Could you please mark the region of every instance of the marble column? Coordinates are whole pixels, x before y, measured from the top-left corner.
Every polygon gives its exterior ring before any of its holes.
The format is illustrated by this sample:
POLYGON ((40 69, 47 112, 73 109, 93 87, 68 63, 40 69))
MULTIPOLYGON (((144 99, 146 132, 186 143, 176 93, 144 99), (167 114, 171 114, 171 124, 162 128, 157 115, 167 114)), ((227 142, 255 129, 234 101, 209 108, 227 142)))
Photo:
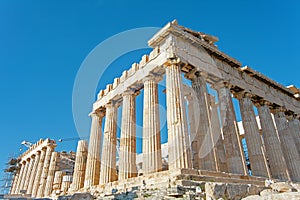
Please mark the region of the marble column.
POLYGON ((74 169, 73 178, 73 182, 71 186, 71 190, 74 191, 76 191, 84 187, 84 182, 86 169, 86 165, 88 150, 88 145, 86 140, 79 140, 78 143, 76 154, 74 169))
POLYGON ((221 130, 219 117, 218 112, 218 105, 215 101, 215 97, 211 95, 210 96, 210 112, 211 122, 212 140, 214 145, 216 158, 216 167, 217 171, 224 172, 228 172, 226 160, 226 156, 225 152, 223 136, 221 130))
POLYGON ((235 113, 232 100, 230 89, 230 85, 225 82, 221 82, 214 86, 218 92, 218 96, 220 111, 222 127, 222 132, 223 130, 225 148, 227 163, 228 172, 238 174, 247 174, 244 155, 239 137, 239 133, 237 125, 235 113))
POLYGON ((197 169, 201 168, 199 166, 198 152, 199 152, 198 147, 198 139, 196 136, 196 130, 199 126, 199 124, 196 124, 195 121, 195 113, 198 113, 198 109, 195 106, 194 101, 195 95, 191 94, 193 93, 188 93, 185 97, 187 101, 188 111, 188 123, 190 134, 191 150, 192 168, 197 169))
POLYGON ((136 161, 136 105, 135 98, 136 94, 132 91, 126 91, 123 95, 122 121, 121 128, 120 148, 119 159, 119 169, 118 180, 124 180, 128 178, 135 177, 137 176, 136 161))
POLYGON ((288 180, 289 176, 288 177, 287 167, 281 147, 281 144, 276 131, 275 127, 274 122, 271 115, 268 103, 264 101, 260 101, 255 105, 257 106, 259 115, 262 132, 262 135, 265 146, 266 152, 266 156, 268 159, 268 163, 269 165, 272 178, 283 180, 288 180))
POLYGON ((62 193, 62 195, 66 195, 69 189, 72 182, 72 176, 70 175, 64 175, 62 179, 61 189, 62 193))
POLYGON ((67 173, 63 171, 56 171, 55 174, 53 184, 53 192, 54 194, 59 195, 61 192, 61 188, 63 176, 67 173))
POLYGON ((46 151, 44 163, 41 175, 40 183, 38 188, 37 197, 39 198, 44 196, 44 193, 47 180, 51 158, 52 153, 54 150, 54 146, 50 145, 48 145, 46 149, 46 151))
POLYGON ((35 178, 37 173, 39 161, 40 160, 40 156, 41 152, 40 151, 36 151, 38 152, 35 155, 34 164, 33 166, 31 175, 28 183, 27 194, 31 194, 32 192, 33 187, 34 183, 36 180, 35 178))
POLYGON ((22 179, 22 178, 24 175, 25 163, 27 162, 23 161, 20 163, 20 170, 17 183, 16 185, 15 194, 20 194, 20 186, 22 179))
POLYGON ((24 190, 25 181, 27 176, 28 170, 30 163, 29 164, 30 159, 27 159, 25 162, 24 169, 22 177, 19 188, 19 191, 24 190))
POLYGON ((28 193, 27 188, 28 190, 28 185, 31 177, 33 174, 32 172, 35 160, 35 156, 33 154, 30 159, 27 161, 29 162, 28 171, 26 174, 26 176, 24 182, 23 190, 26 190, 26 193, 28 193))
POLYGON ((44 164, 46 152, 46 148, 44 148, 41 150, 40 159, 38 165, 37 171, 36 172, 36 176, 34 181, 33 184, 31 196, 34 197, 36 197, 38 189, 39 189, 39 185, 44 164))
POLYGON ((208 99, 208 95, 206 83, 204 76, 202 76, 200 72, 196 72, 192 78, 192 87, 194 91, 196 96, 195 103, 199 109, 197 114, 195 117, 195 123, 199 125, 196 131, 196 135, 198 142, 197 148, 198 150, 197 155, 197 159, 199 159, 199 167, 203 170, 216 171, 215 155, 213 149, 212 136, 210 127, 209 104, 208 99))
POLYGON ((101 112, 95 112, 90 115, 92 117, 92 121, 90 135, 87 160, 86 171, 85 175, 84 188, 88 188, 92 186, 97 185, 99 184, 100 168, 100 155, 101 147, 102 129, 102 125, 103 113, 101 112))
POLYGON ((285 115, 284 110, 280 109, 275 109, 274 112, 274 117, 280 141, 284 156, 287 166, 291 181, 300 181, 300 160, 299 153, 298 153, 296 145, 295 145, 291 130, 291 127, 289 127, 289 124, 285 115))
POLYGON ((101 165, 100 178, 100 184, 103 184, 111 182, 117 180, 116 161, 116 143, 117 135, 116 137, 117 131, 117 113, 118 107, 112 102, 106 105, 106 117, 104 131, 104 137, 102 153, 101 165))
POLYGON ((167 112, 168 136, 169 167, 169 170, 184 168, 190 168, 192 167, 189 137, 188 136, 188 129, 185 104, 184 98, 182 82, 181 71, 179 64, 173 61, 170 61, 165 68, 166 68, 166 90, 167 112))
POLYGON ((251 167, 252 175, 257 176, 264 177, 268 177, 267 163, 265 163, 265 159, 264 155, 262 142, 254 111, 253 108, 253 104, 251 100, 251 95, 247 93, 241 93, 237 94, 239 100, 240 110, 242 118, 242 122, 245 134, 244 133, 245 136, 247 147, 249 159, 251 167))
POLYGON ((160 130, 160 118, 159 114, 158 93, 158 86, 157 82, 161 79, 159 77, 151 76, 144 79, 144 96, 143 119, 143 173, 148 174, 160 171, 162 170, 162 155, 161 151, 160 130))
POLYGON ((299 155, 300 153, 300 123, 298 118, 292 115, 290 115, 289 118, 289 127, 291 127, 292 135, 298 152, 299 155))
POLYGON ((9 194, 15 194, 16 189, 19 175, 20 172, 17 172, 14 176, 14 178, 12 186, 10 191, 9 194))
POLYGON ((45 188, 45 191, 43 196, 50 196, 52 192, 53 188, 53 184, 55 173, 58 169, 58 165, 60 158, 58 152, 52 152, 52 154, 49 169, 48 175, 45 188))

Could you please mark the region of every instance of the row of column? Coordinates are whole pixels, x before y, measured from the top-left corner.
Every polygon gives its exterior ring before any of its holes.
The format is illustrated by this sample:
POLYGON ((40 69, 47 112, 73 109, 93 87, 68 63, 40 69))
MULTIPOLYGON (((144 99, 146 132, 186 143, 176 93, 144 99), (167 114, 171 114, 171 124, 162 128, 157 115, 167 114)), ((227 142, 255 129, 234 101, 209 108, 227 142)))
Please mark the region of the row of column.
MULTIPOLYGON (((270 103, 263 100, 257 101, 253 99, 251 94, 244 92, 235 93, 235 94, 239 101, 240 109, 247 147, 252 175, 263 177, 270 177, 282 180, 287 180, 300 181, 299 146, 296 145, 300 138, 300 131, 299 120, 291 116, 287 116, 282 108, 277 108, 271 107, 270 103), (257 106, 262 132, 262 137, 260 134, 253 107, 257 106), (273 121, 272 114, 275 116, 273 121)), ((222 129, 224 137, 225 151, 226 153, 228 172, 241 174, 244 172, 246 175, 244 156, 242 152, 237 125, 235 118, 230 89, 230 85, 222 83, 214 87, 218 90, 221 117, 222 129)))
MULTIPOLYGON (((260 100, 260 102, 254 104, 257 106, 262 128, 262 138, 260 135, 253 107, 253 99, 251 94, 244 92, 234 93, 239 101, 240 108, 247 147, 251 167, 252 175, 263 177, 270 177, 283 180, 287 180, 300 181, 300 175, 299 150, 300 130, 299 119, 289 115, 287 116, 282 108, 270 110, 269 105, 266 101, 260 100), (275 120, 273 121, 271 111, 274 115, 275 120)), ((222 171, 240 174, 247 174, 244 157, 235 115, 230 88, 229 84, 223 82, 213 85, 213 88, 217 90, 218 94, 222 130, 223 136, 220 132, 220 125, 217 111, 217 107, 213 100, 210 101, 210 112, 207 108, 206 103, 207 94, 205 78, 206 77, 197 72, 192 77, 192 85, 197 97, 196 103, 199 107, 199 111, 198 121, 200 125, 196 130, 200 131, 196 135, 196 141, 202 144, 192 146, 198 154, 198 159, 193 159, 195 162, 193 166, 198 166, 202 169, 222 171), (209 158, 210 162, 216 161, 216 168, 212 165, 204 165, 208 163, 205 158, 209 158), (210 113, 211 116, 209 120, 203 113, 210 113), (225 152, 226 157, 226 161, 220 159, 225 152), (207 145, 211 151, 212 157, 207 151, 207 145), (211 133, 204 128, 210 126, 211 133), (209 145, 214 145, 215 147, 209 145)), ((197 122, 193 116, 192 121, 197 122)))
MULTIPOLYGON (((215 171, 220 171, 238 174, 248 174, 242 147, 232 99, 232 95, 229 84, 221 82, 212 86, 218 93, 218 105, 209 94, 206 87, 205 74, 197 72, 191 76, 192 86, 196 96, 194 103, 200 110, 191 118, 197 127, 190 127, 190 132, 193 131, 194 138, 191 145, 189 139, 189 127, 187 120, 181 72, 180 65, 176 62, 170 62, 165 66, 166 72, 166 88, 169 160, 169 169, 193 168, 215 171), (218 112, 219 106, 220 118, 218 112)), ((284 180, 300 180, 299 172, 299 146, 300 142, 299 135, 300 128, 298 119, 287 120, 283 112, 274 112, 276 125, 273 122, 269 106, 264 103, 256 104, 260 118, 262 129, 262 138, 260 134, 253 108, 253 100, 251 94, 241 93, 238 96, 252 173, 256 176, 277 178, 284 180)), ((123 94, 123 106, 120 145, 120 154, 118 174, 116 168, 116 141, 117 119, 117 106, 113 101, 106 105, 106 116, 100 168, 101 132, 102 119, 104 111, 92 114, 92 124, 84 187, 87 188, 94 185, 103 184, 117 180, 122 180, 137 176, 136 165, 136 128, 135 101, 136 91, 129 90, 123 94)), ((143 142, 143 173, 147 174, 160 171, 162 167, 161 154, 157 82, 161 79, 152 77, 144 78, 143 142)))
MULTIPOLYGON (((235 94, 239 101, 240 109, 247 147, 252 175, 263 177, 270 177, 283 180, 287 180, 300 181, 300 177, 299 148, 294 141, 299 141, 300 128, 298 119, 290 116, 287 116, 282 108, 276 107, 270 107, 270 103, 263 100, 255 101, 250 93, 240 92, 235 94), (254 105, 257 107, 262 131, 262 136, 260 135, 253 107, 254 105), (273 121, 272 114, 275 116, 273 121), (254 100, 256 104, 252 104, 254 100)), ((221 116, 227 162, 228 172, 239 173, 243 172, 245 170, 242 151, 239 151, 241 156, 237 155, 238 150, 236 147, 236 160, 232 156, 232 152, 227 151, 235 149, 229 146, 236 144, 240 145, 239 135, 237 130, 232 102, 231 98, 230 87, 223 84, 223 87, 218 87, 221 116), (232 131, 231 136, 233 136, 233 132, 238 133, 233 144, 231 137, 228 141, 228 137, 227 133, 232 131), (222 116, 222 113, 227 113, 232 110, 232 116, 227 117, 222 116), (224 101, 225 95, 229 101, 224 101), (223 121, 226 117, 227 121, 223 121)))
POLYGON ((45 190, 47 187, 47 178, 51 177, 52 171, 50 164, 51 161, 57 157, 54 151, 55 145, 51 144, 43 148, 35 154, 26 160, 20 163, 20 169, 19 173, 15 177, 14 183, 10 192, 12 194, 29 194, 33 197, 43 197, 45 190))
POLYGON ((242 117, 242 121, 245 132, 245 136, 251 168, 252 174, 256 176, 266 177, 270 177, 283 180, 287 180, 300 181, 300 167, 299 146, 295 145, 298 140, 299 142, 300 131, 299 120, 290 115, 286 115, 284 109, 280 107, 275 107, 266 101, 262 100, 256 101, 253 99, 251 94, 243 92, 237 95, 239 101, 242 117), (262 137, 260 135, 253 108, 254 105, 257 107, 262 131, 262 137), (272 115, 275 117, 273 121, 272 115), (253 104, 254 100, 255 104, 253 104))
MULTIPOLYGON (((92 120, 92 124, 89 147, 89 152, 87 162, 87 167, 84 187, 87 188, 94 185, 103 184, 117 180, 123 180, 137 176, 136 161, 136 110, 135 99, 138 94, 135 91, 129 90, 123 94, 123 106, 121 132, 120 142, 119 163, 118 173, 117 175, 116 160, 116 150, 117 116, 118 107, 113 101, 106 106, 106 118, 105 122, 101 161, 101 171, 100 168, 100 154, 101 146, 96 142, 101 142, 101 127, 103 114, 97 113, 91 114, 92 120), (92 158, 99 161, 99 163, 94 161, 92 158)), ((159 112, 158 101, 158 87, 157 82, 161 79, 158 77, 151 77, 146 78, 144 81, 144 102, 143 151, 143 166, 144 174, 160 171, 162 170, 162 162, 161 152, 160 131, 159 112)))
MULTIPOLYGON (((136 165, 136 134, 135 97, 137 94, 133 91, 129 90, 123 94, 123 106, 120 145, 119 165, 118 178, 116 170, 116 131, 117 109, 116 105, 112 102, 106 106, 106 118, 105 123, 101 162, 101 168, 99 171, 100 165, 92 159, 100 160, 100 153, 101 147, 99 143, 101 140, 101 127, 103 114, 97 113, 91 113, 92 125, 90 138, 89 151, 87 162, 87 168, 84 187, 87 188, 94 185, 102 184, 117 180, 123 180, 137 176, 136 165)), ((166 87, 168 134, 169 162, 169 169, 188 168, 192 167, 190 142, 189 141, 188 128, 180 65, 175 62, 166 66, 166 87)), ((162 167, 159 114, 158 99, 158 87, 157 83, 162 79, 156 76, 149 76, 144 79, 144 100, 143 123, 143 174, 149 174, 155 172, 161 171, 162 167)), ((209 124, 206 120, 210 120, 208 114, 209 104, 208 106, 206 96, 201 100, 206 103, 200 105, 205 107, 201 115, 204 124, 201 128, 199 136, 197 140, 204 138, 210 130, 209 124)), ((214 158, 208 150, 208 156, 201 157, 201 164, 208 169, 216 168, 216 163, 210 160, 214 158)), ((194 85, 199 95, 203 92, 203 80, 199 79, 199 84, 195 83, 194 85)))

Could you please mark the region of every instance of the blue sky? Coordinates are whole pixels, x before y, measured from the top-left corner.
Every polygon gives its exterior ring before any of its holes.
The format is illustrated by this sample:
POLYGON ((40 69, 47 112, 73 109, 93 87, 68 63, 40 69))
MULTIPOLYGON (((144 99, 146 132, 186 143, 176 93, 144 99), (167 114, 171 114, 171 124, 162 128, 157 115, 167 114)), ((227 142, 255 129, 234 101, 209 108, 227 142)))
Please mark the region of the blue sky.
MULTIPOLYGON (((141 27, 160 27, 177 18, 180 24, 193 29, 211 34, 219 37, 218 47, 226 53, 284 85, 294 84, 300 88, 299 72, 300 40, 300 2, 295 0, 287 1, 260 1, 256 0, 232 1, 192 1, 188 0, 180 2, 166 0, 162 1, 154 0, 150 1, 84 0, 26 0, 0 0, 0 129, 2 138, 0 148, 0 169, 2 169, 8 156, 19 151, 21 141, 26 140, 34 142, 41 138, 50 137, 54 139, 78 137, 73 121, 72 110, 72 90, 77 71, 88 53, 102 41, 120 32, 130 29, 141 27)), ((132 61, 138 61, 144 52, 138 51, 123 57, 112 66, 105 79, 100 81, 100 87, 108 82, 112 82, 115 75, 119 75, 123 69, 129 68, 132 61)), ((60 143, 58 150, 75 150, 76 142, 60 143)))

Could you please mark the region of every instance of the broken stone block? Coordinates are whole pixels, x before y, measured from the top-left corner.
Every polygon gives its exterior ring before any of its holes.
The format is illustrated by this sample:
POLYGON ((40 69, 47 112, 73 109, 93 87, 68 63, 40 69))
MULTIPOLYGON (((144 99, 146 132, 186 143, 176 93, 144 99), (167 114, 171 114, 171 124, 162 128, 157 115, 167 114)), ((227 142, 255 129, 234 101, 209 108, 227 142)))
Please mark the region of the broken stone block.
POLYGON ((227 184, 226 191, 226 196, 228 199, 237 200, 238 200, 242 198, 247 196, 248 192, 248 187, 250 186, 246 185, 232 184, 227 184))
POLYGON ((222 198, 225 196, 226 184, 222 183, 215 183, 207 182, 206 184, 205 182, 205 187, 206 199, 209 200, 213 200, 217 199, 222 198))
POLYGON ((260 192, 260 196, 268 196, 269 195, 279 193, 275 191, 274 191, 271 189, 266 189, 260 192))
POLYGON ((285 192, 292 192, 294 188, 289 184, 285 182, 279 182, 271 184, 271 186, 270 186, 274 192, 275 191, 276 191, 280 193, 285 192))

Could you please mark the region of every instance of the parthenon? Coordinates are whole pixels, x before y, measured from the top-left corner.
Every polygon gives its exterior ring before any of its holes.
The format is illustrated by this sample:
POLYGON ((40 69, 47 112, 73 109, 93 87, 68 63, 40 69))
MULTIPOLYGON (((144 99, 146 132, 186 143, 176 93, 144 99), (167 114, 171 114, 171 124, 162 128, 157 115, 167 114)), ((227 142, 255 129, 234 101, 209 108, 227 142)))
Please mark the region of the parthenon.
POLYGON ((121 192, 137 187, 155 188, 160 187, 171 187, 181 184, 192 185, 194 180, 241 183, 245 184, 264 185, 266 178, 283 181, 300 182, 300 124, 299 120, 300 108, 300 90, 293 86, 285 87, 251 68, 243 65, 237 60, 220 51, 216 45, 218 38, 204 33, 191 30, 179 25, 175 19, 166 25, 148 41, 149 46, 153 49, 149 55, 142 56, 140 62, 132 64, 130 68, 99 92, 90 114, 91 124, 89 144, 83 140, 79 141, 75 160, 74 169, 70 175, 63 174, 57 165, 59 154, 54 152, 55 142, 51 140, 41 141, 21 156, 20 169, 15 178, 10 194, 19 194, 23 191, 33 197, 49 197, 53 195, 93 191, 108 194, 115 190, 121 192), (166 99, 167 133, 167 148, 162 148, 159 105, 162 98, 166 99), (137 155, 136 144, 136 112, 143 112, 142 145, 142 155, 137 155), (117 116, 121 116, 119 155, 117 159, 117 116), (143 106, 137 109, 136 98, 143 90, 143 106), (159 93, 158 85, 165 80, 165 93, 159 93), (167 151, 167 167, 163 167, 163 151, 167 151), (142 171, 137 168, 137 157, 142 158, 142 171), (238 125, 236 113, 240 113, 242 130, 238 125), (245 156, 242 140, 245 141, 248 156, 245 156), (118 107, 122 107, 122 113, 118 113, 118 107), (234 105, 234 101, 238 102, 238 108, 234 105), (58 187, 61 193, 55 193, 58 187), (105 128, 102 132, 102 122, 105 128))

